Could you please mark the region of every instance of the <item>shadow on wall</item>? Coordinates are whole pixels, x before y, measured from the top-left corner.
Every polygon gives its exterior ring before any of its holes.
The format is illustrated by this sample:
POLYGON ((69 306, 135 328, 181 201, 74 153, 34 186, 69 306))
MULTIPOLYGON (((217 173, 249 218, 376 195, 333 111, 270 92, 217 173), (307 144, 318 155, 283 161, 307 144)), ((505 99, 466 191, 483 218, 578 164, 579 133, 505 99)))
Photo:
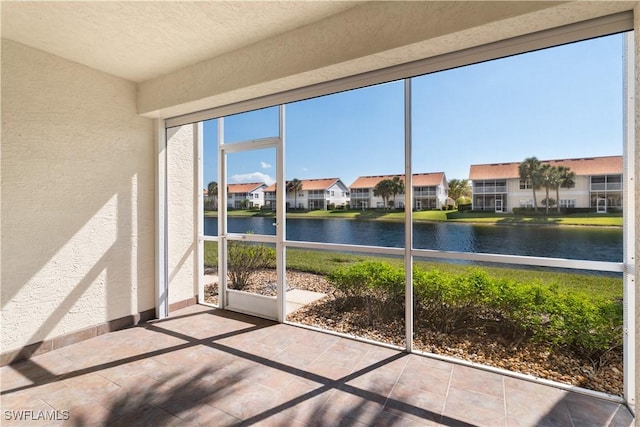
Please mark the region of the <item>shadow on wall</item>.
POLYGON ((43 52, 3 40, 3 68, 2 245, 9 249, 2 252, 2 304, 3 331, 2 352, 19 349, 24 346, 113 319, 134 314, 153 307, 154 220, 153 209, 154 185, 153 122, 137 115, 135 103, 136 92, 134 84, 43 52))
POLYGON ((194 201, 198 194, 196 190, 197 175, 197 169, 194 162, 197 157, 197 147, 194 143, 195 124, 166 129, 167 143, 167 162, 169 166, 167 174, 168 259, 168 282, 169 292, 167 297, 169 305, 193 298, 198 293, 196 277, 198 272, 196 256, 195 230, 199 214, 194 207, 194 201))

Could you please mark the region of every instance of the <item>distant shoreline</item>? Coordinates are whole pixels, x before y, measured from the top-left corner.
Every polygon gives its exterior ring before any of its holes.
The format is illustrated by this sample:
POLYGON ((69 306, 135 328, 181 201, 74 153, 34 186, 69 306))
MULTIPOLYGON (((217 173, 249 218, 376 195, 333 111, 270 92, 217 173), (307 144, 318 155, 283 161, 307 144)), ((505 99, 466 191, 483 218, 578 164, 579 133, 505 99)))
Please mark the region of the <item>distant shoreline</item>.
MULTIPOLYGON (((459 213, 455 211, 416 211, 414 215, 413 222, 426 223, 457 223, 498 226, 537 227, 551 226, 556 227, 588 227, 623 228, 623 219, 622 214, 591 214, 583 215, 575 214, 560 216, 516 216, 512 214, 500 215, 492 213, 459 213)), ((303 212, 287 212, 287 219, 341 219, 361 221, 377 221, 404 222, 404 211, 381 211, 373 210, 357 211, 353 210, 347 211, 333 211, 316 210, 303 212)), ((234 218, 250 218, 254 217, 275 218, 275 213, 265 215, 263 211, 239 210, 228 211, 228 216, 234 218)), ((205 211, 204 217, 217 217, 217 211, 205 211)))

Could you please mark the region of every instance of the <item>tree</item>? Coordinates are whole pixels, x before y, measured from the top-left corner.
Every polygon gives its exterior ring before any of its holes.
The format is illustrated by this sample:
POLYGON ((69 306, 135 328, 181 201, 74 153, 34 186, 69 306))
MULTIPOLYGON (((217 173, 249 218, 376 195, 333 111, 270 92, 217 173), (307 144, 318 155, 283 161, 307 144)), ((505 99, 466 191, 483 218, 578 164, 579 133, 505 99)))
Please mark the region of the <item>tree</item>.
POLYGON ((391 190, 393 197, 393 204, 395 207, 395 203, 396 195, 399 194, 403 194, 405 191, 405 187, 404 182, 399 176, 395 176, 392 180, 391 190))
POLYGON ((298 192, 302 190, 303 186, 302 181, 296 178, 294 178, 294 179, 288 182, 287 185, 287 191, 294 192, 294 208, 297 208, 297 196, 298 192))
POLYGON ((210 181, 207 187, 207 194, 211 199, 214 206, 217 207, 218 187, 218 185, 216 181, 210 181), (216 203, 213 203, 214 199, 216 203))
POLYGON ((458 200, 462 198, 470 198, 472 193, 471 188, 467 179, 452 179, 448 181, 448 196, 454 200, 458 203, 458 200))
POLYGON ((533 198, 534 212, 537 212, 537 208, 536 189, 540 188, 540 177, 539 170, 541 166, 541 162, 535 157, 531 157, 525 159, 519 166, 519 171, 520 179, 524 181, 529 181, 533 192, 533 198))
POLYGON ((552 204, 549 198, 549 192, 550 188, 558 188, 560 180, 558 170, 557 168, 547 163, 540 165, 539 172, 539 179, 540 185, 544 187, 545 191, 545 214, 549 216, 549 208, 552 204))
POLYGON ((373 190, 373 195, 377 197, 381 197, 383 200, 383 204, 385 207, 388 206, 388 202, 389 198, 393 195, 394 184, 392 180, 388 179, 384 179, 377 183, 373 190))
POLYGON ((571 188, 575 183, 575 172, 571 171, 569 167, 563 166, 558 166, 557 169, 558 177, 558 181, 556 187, 556 198, 558 202, 557 207, 557 212, 560 213, 560 198, 559 191, 560 187, 565 188, 571 188))

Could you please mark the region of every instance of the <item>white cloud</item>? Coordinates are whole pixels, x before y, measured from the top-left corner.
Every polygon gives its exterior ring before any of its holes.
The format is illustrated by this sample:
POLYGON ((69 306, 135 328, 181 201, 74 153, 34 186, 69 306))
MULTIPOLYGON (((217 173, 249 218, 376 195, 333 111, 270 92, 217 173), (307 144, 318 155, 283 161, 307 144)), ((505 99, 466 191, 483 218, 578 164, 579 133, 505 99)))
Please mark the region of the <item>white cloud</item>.
POLYGON ((254 173, 232 175, 230 181, 233 183, 244 183, 259 182, 263 182, 268 185, 274 184, 275 179, 268 175, 260 172, 252 172, 254 173))
POLYGON ((261 164, 261 168, 266 169, 273 167, 271 165, 271 164, 261 161, 260 164, 261 164))

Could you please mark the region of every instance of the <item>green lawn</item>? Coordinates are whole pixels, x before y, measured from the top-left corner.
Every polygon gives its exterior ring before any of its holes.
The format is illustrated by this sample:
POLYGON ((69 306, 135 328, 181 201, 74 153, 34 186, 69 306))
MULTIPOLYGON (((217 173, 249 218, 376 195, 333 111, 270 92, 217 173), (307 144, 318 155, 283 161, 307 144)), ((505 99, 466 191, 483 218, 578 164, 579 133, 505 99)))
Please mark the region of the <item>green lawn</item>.
MULTIPOLYGON (((416 260, 415 263, 425 269, 436 268, 442 271, 452 273, 463 273, 471 269, 480 268, 485 271, 493 278, 504 278, 524 282, 536 282, 545 286, 556 286, 561 290, 568 290, 581 291, 591 295, 615 299, 622 299, 622 278, 590 275, 587 274, 532 270, 513 267, 482 267, 441 262, 429 262, 416 260)), ((339 252, 298 249, 290 248, 286 252, 287 268, 302 271, 326 275, 338 267, 352 264, 365 260, 382 260, 395 265, 404 265, 403 258, 394 258, 375 255, 339 253, 339 252)), ((205 266, 212 266, 217 265, 217 244, 213 242, 205 242, 205 266)))
POLYGON ((447 213, 447 221, 454 222, 472 222, 489 224, 538 225, 561 225, 584 226, 617 226, 621 227, 623 224, 623 218, 621 213, 609 214, 578 214, 539 216, 523 216, 512 214, 480 213, 460 213, 456 211, 451 211, 447 213))
MULTIPOLYGON (((461 213, 457 211, 444 211, 434 210, 432 211, 418 211, 413 213, 414 221, 437 221, 476 223, 504 225, 551 225, 574 226, 612 226, 621 227, 623 223, 622 213, 610 214, 581 214, 538 216, 523 216, 511 214, 481 213, 461 213)), ((395 211, 370 209, 368 210, 333 210, 327 211, 323 210, 292 212, 287 213, 287 218, 339 218, 360 220, 403 221, 405 216, 404 211, 395 211)), ((236 217, 262 216, 271 217, 275 216, 275 212, 269 211, 241 210, 232 210, 228 212, 229 216, 236 217)), ((216 211, 205 211, 204 217, 214 217, 218 215, 216 211)))

